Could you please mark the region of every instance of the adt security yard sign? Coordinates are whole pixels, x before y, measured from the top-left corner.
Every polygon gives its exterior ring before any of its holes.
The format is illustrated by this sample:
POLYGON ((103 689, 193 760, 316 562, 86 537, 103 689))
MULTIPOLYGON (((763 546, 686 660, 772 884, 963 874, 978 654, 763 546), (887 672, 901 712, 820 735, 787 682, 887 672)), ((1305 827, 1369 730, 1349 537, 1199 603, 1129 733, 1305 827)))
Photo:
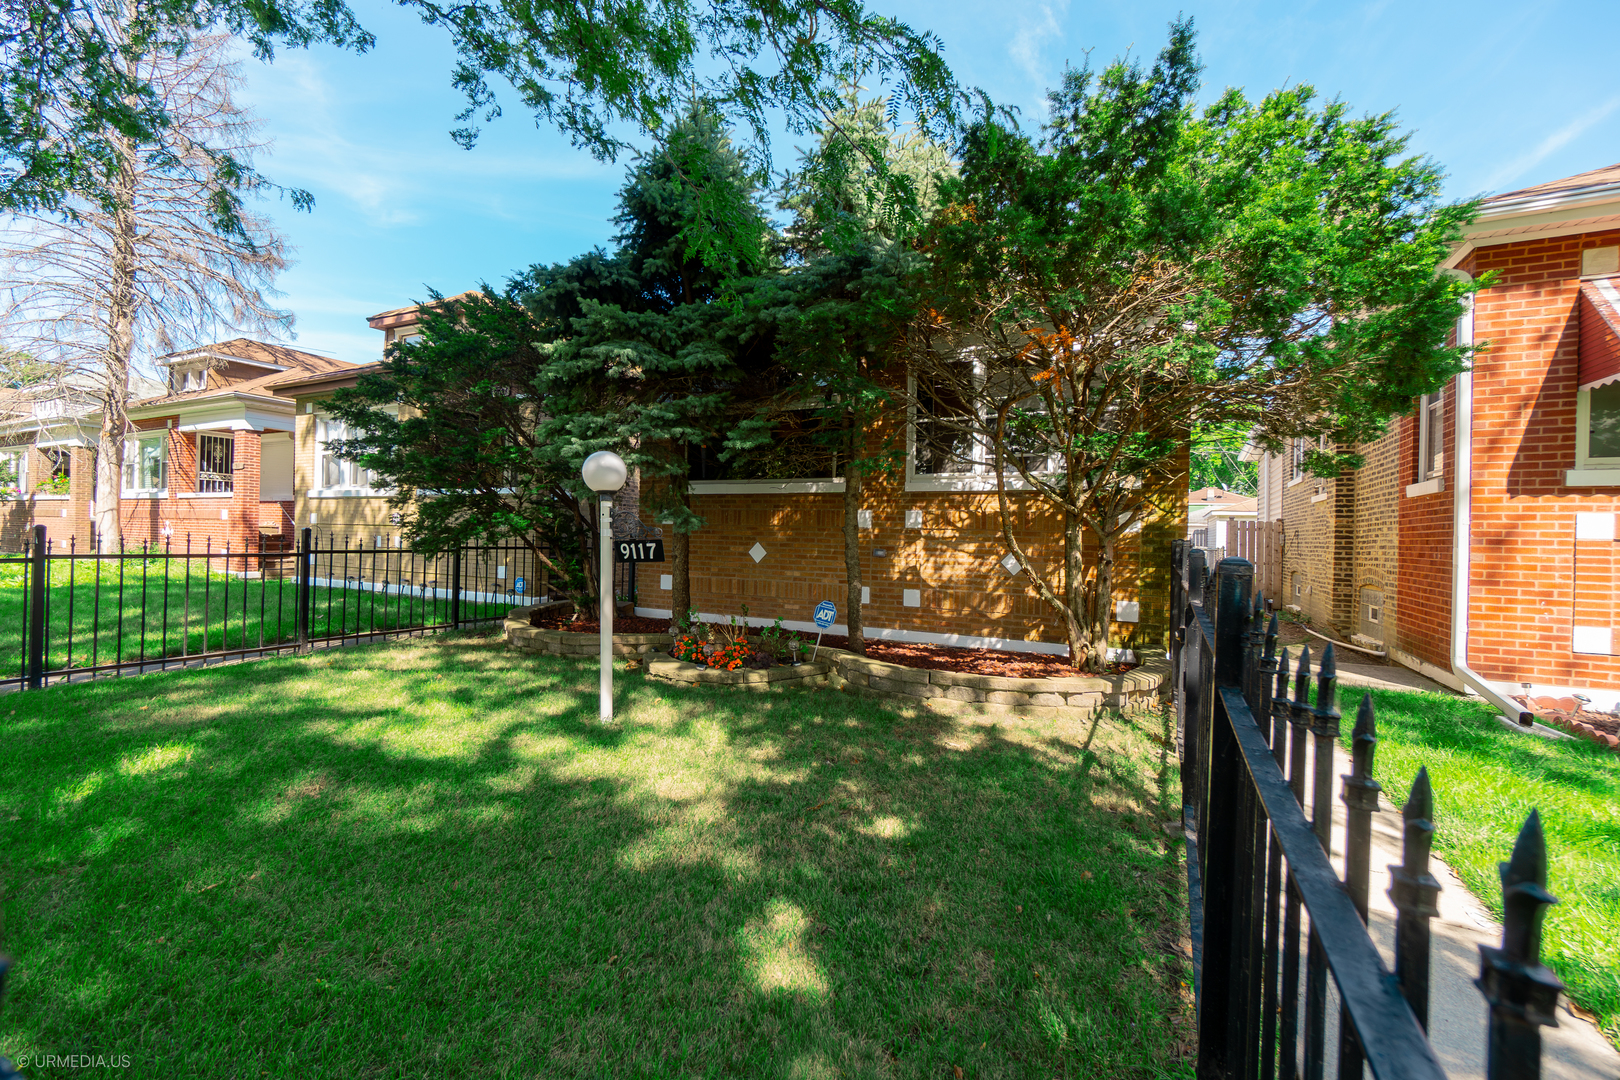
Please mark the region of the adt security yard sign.
POLYGON ((522 577, 516 577, 514 584, 514 589, 515 593, 520 595, 525 592, 525 579, 522 577))
POLYGON ((831 601, 823 600, 815 608, 813 618, 818 629, 818 633, 816 646, 812 653, 812 660, 814 660, 819 648, 822 633, 833 624, 836 618, 836 607, 831 601))

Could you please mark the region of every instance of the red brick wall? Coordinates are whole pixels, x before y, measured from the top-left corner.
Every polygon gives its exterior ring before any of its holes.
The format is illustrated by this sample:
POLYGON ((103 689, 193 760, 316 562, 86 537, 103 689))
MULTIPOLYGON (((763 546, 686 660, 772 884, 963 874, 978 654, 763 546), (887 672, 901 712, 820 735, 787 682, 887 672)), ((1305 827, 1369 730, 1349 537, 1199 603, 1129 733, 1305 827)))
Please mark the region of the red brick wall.
MULTIPOLYGON (((863 484, 862 509, 871 510, 873 528, 861 530, 862 576, 871 596, 862 613, 866 627, 1065 644, 1064 627, 1032 588, 1027 571, 1010 577, 1000 564, 1004 549, 994 494, 905 491, 902 479, 870 479, 863 484), (907 510, 923 512, 922 528, 905 528, 907 510), (920 590, 920 607, 903 605, 906 589, 920 590)), ((842 494, 694 495, 693 507, 707 522, 693 537, 691 580, 694 606, 707 613, 740 615, 743 602, 753 617, 809 621, 816 603, 827 598, 838 605, 843 622, 846 592, 842 494), (767 554, 756 564, 748 552, 757 541, 767 554)), ((1124 543, 1115 571, 1114 599, 1140 602, 1140 623, 1113 623, 1111 643, 1120 647, 1134 630, 1139 647, 1161 647, 1167 621, 1169 540, 1185 534, 1184 482, 1181 498, 1167 500, 1175 508, 1124 543), (1138 555, 1144 544, 1148 552, 1145 573, 1138 555)), ((1063 544, 1057 519, 1021 497, 1015 534, 1048 580, 1056 582, 1063 544)), ((638 568, 639 605, 668 609, 672 597, 658 582, 669 567, 650 564, 638 568)), ((650 512, 642 511, 647 526, 657 525, 650 512)), ((1086 566, 1093 565, 1095 551, 1086 551, 1086 566)))
MULTIPOLYGON (((75 542, 81 547, 88 546, 91 533, 89 510, 94 490, 94 453, 88 448, 70 448, 70 489, 66 498, 31 494, 25 499, 0 503, 0 549, 10 552, 20 551, 35 524, 44 524, 53 550, 65 551, 75 542)), ((31 490, 51 475, 52 464, 42 451, 35 448, 28 469, 27 483, 31 490)))
POLYGON ((1419 423, 1415 411, 1399 420, 1399 550, 1400 572, 1396 591, 1398 614, 1393 648, 1444 670, 1450 670, 1451 602, 1454 522, 1456 385, 1454 380, 1442 391, 1444 420, 1442 478, 1444 491, 1408 498, 1404 489, 1417 481, 1419 423))
MULTIPOLYGON (((176 550, 220 550, 228 546, 232 552, 256 549, 260 541, 260 436, 257 432, 213 433, 234 435, 233 462, 235 473, 231 497, 197 497, 197 434, 170 429, 168 437, 168 490, 166 498, 123 499, 120 508, 121 529, 126 544, 166 541, 176 550)), ((136 426, 144 431, 165 428, 165 419, 139 421, 136 426)))
POLYGON ((1488 679, 1608 687, 1620 683, 1620 657, 1573 653, 1572 648, 1575 602, 1575 516, 1578 511, 1620 511, 1620 487, 1565 487, 1565 470, 1574 466, 1578 377, 1578 297, 1581 250, 1620 244, 1619 230, 1480 248, 1464 268, 1477 276, 1495 270, 1499 283, 1481 293, 1476 303, 1475 341, 1488 344, 1475 363, 1474 481, 1469 663, 1488 679))

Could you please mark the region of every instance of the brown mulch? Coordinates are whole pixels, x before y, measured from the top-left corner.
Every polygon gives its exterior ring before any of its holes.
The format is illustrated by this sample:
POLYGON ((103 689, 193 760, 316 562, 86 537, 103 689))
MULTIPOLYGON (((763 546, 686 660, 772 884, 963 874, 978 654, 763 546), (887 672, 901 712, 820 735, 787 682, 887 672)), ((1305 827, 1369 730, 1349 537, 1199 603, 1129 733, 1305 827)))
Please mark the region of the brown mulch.
MULTIPOLYGON (((574 618, 571 612, 540 611, 531 614, 531 625, 544 629, 595 634, 601 632, 599 619, 592 617, 574 618)), ((653 618, 625 615, 616 615, 613 620, 614 633, 631 634, 669 633, 670 620, 666 618, 653 618)))

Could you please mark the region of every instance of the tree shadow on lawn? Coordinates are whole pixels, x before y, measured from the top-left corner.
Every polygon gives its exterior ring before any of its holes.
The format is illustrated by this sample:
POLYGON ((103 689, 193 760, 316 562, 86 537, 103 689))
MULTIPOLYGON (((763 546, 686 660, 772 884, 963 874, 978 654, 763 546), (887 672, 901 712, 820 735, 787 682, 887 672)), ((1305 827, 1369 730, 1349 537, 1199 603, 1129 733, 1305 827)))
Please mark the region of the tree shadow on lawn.
POLYGON ((0 1039, 5 1054, 132 1054, 134 1068, 174 1075, 939 1076, 1187 1076, 1175 1039, 1188 979, 1173 949, 1182 919, 1181 851, 1166 845, 1156 823, 1180 801, 1165 788, 1162 720, 1074 724, 956 720, 822 690, 760 695, 674 688, 622 676, 616 728, 597 723, 593 664, 512 654, 487 640, 449 638, 48 690, 0 702, 9 755, 0 765, 6 950, 18 963, 0 1039))

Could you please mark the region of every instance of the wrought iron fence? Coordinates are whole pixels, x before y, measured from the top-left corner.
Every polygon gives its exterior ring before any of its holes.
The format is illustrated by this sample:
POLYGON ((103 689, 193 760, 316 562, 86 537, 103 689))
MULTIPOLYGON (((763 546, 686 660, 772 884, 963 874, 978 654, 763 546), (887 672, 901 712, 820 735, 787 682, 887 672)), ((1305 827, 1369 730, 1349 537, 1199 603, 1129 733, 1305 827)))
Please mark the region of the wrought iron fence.
POLYGON ((124 545, 109 553, 78 549, 76 542, 53 548, 37 525, 23 555, 0 556, 0 687, 37 688, 57 681, 303 651, 314 647, 419 634, 486 623, 546 593, 547 580, 532 552, 520 544, 468 546, 444 553, 417 553, 394 534, 319 534, 304 528, 295 546, 276 534, 247 547, 220 545, 210 540, 124 545))
MULTIPOLYGON (((1426 771, 1420 770, 1404 807, 1403 862, 1392 868, 1391 899, 1397 911, 1394 973, 1386 969, 1367 930, 1372 817, 1381 788, 1372 777, 1377 725, 1369 694, 1360 705, 1352 739, 1352 772, 1343 776, 1345 877, 1333 870, 1333 748, 1341 730, 1332 645, 1323 653, 1312 703, 1309 648, 1302 650, 1290 687, 1289 657, 1277 652, 1277 622, 1253 587, 1254 566, 1244 559, 1225 559, 1208 575, 1203 552, 1176 540, 1172 581, 1172 655, 1189 856, 1189 896, 1195 935, 1199 1078, 1322 1080, 1333 1053, 1339 1078, 1361 1078, 1364 1065, 1380 1080, 1441 1080, 1445 1075, 1427 1039, 1430 931, 1439 885, 1427 868, 1433 835, 1432 798, 1426 771), (1333 979, 1341 1004, 1338 1047, 1327 1046, 1328 979, 1333 979)), ((1556 901, 1546 891, 1547 856, 1539 817, 1532 811, 1503 867, 1504 937, 1502 948, 1481 947, 1480 988, 1489 1011, 1488 1080, 1529 1080, 1540 1075, 1540 1027, 1552 1024, 1561 983, 1540 961, 1540 921, 1545 906, 1556 901)))

